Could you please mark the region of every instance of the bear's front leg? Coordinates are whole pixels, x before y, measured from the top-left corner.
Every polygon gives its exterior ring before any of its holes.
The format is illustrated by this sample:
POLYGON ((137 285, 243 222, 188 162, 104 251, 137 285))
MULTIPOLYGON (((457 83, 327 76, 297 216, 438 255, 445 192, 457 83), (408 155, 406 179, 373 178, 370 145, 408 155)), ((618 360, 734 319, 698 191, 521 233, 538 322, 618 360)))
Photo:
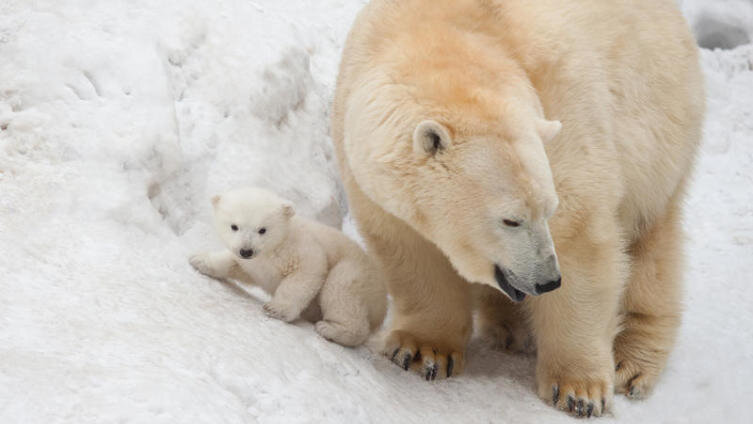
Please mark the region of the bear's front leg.
POLYGON ((558 245, 558 253, 562 275, 562 285, 560 289, 528 300, 537 350, 537 380, 539 396, 556 407, 578 416, 600 416, 610 407, 614 389, 614 365, 612 346, 617 327, 619 298, 624 280, 626 259, 620 248, 616 233, 611 237, 605 229, 595 241, 586 234, 558 245))
POLYGON ((228 251, 218 251, 220 252, 194 254, 189 259, 190 264, 198 271, 203 274, 215 278, 219 279, 230 278, 237 263, 234 255, 228 251))
POLYGON ((382 231, 378 236, 365 234, 371 248, 384 266, 387 279, 387 285, 395 306, 391 331, 385 341, 384 353, 396 364, 406 370, 412 369, 428 380, 448 377, 461 373, 464 367, 464 353, 472 329, 470 295, 470 285, 457 274, 443 254, 431 243, 425 240, 403 223, 394 223, 389 233, 382 231))

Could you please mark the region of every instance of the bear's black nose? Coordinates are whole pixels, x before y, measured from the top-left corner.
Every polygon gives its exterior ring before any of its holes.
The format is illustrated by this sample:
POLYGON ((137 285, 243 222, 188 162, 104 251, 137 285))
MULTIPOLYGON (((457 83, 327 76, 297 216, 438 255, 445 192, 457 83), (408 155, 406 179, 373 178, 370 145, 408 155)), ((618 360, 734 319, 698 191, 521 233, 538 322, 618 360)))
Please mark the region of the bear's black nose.
POLYGON ((542 284, 536 284, 535 287, 537 294, 541 294, 552 291, 560 287, 561 285, 561 277, 556 280, 550 281, 546 283, 542 284))
POLYGON ((240 256, 244 258, 248 258, 252 257, 254 253, 253 249, 241 249, 239 253, 240 253, 240 256))

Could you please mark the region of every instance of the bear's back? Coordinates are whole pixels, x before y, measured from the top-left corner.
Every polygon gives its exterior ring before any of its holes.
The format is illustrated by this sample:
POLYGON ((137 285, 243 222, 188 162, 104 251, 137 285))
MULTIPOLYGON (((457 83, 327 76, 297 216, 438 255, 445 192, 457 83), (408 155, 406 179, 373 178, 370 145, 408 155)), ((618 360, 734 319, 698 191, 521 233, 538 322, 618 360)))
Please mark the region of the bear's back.
MULTIPOLYGON (((546 147, 558 192, 561 181, 578 181, 583 186, 596 184, 610 188, 604 189, 623 204, 620 214, 627 229, 660 213, 690 171, 700 139, 704 102, 702 75, 698 63, 697 48, 674 0, 372 0, 357 17, 345 47, 335 96, 332 131, 338 159, 346 184, 353 176, 344 145, 347 109, 358 90, 360 101, 369 96, 408 111, 406 104, 420 104, 425 93, 417 89, 432 72, 432 54, 441 56, 443 66, 455 67, 454 74, 470 73, 482 66, 493 69, 499 56, 509 55, 526 73, 537 93, 546 117, 562 121, 563 129, 556 142, 546 147), (390 98, 392 90, 385 83, 404 87, 411 94, 399 102, 390 98), (469 46, 487 55, 469 54, 469 46), (445 65, 453 57, 461 63, 445 65), (590 151, 588 157, 577 152, 590 151)), ((366 117, 354 116, 351 106, 351 122, 355 122, 366 117)))

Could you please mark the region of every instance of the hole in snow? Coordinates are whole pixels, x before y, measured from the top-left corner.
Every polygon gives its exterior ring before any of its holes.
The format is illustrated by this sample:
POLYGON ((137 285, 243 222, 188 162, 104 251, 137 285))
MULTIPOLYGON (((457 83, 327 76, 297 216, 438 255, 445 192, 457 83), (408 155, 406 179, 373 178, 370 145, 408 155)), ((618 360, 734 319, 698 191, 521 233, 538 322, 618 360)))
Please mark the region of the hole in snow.
POLYGON ((714 18, 706 16, 700 19, 695 26, 695 31, 699 46, 708 49, 732 49, 740 45, 746 44, 751 41, 749 35, 745 29, 730 23, 722 22, 714 18))

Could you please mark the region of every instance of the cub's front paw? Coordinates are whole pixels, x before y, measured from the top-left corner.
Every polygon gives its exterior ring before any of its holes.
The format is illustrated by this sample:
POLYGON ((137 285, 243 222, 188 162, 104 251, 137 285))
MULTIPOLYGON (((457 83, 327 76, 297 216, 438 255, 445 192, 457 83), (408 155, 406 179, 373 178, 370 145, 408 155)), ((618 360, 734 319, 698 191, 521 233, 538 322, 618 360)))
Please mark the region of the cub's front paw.
POLYGON ((569 370, 565 369, 557 370, 548 370, 539 373, 538 382, 538 393, 541 398, 555 407, 568 412, 578 417, 602 416, 610 407, 613 396, 613 378, 607 366, 605 369, 594 372, 584 372, 586 369, 569 370))
POLYGON ((293 311, 291 307, 279 303, 274 301, 267 302, 263 306, 263 310, 265 314, 273 318, 278 319, 285 322, 290 322, 297 318, 297 314, 293 311))
POLYGON ((218 274, 215 269, 211 265, 210 254, 207 253, 193 254, 189 259, 189 263, 199 272, 203 274, 214 278, 218 278, 218 274))
POLYGON ((384 352, 391 361, 405 370, 411 369, 417 372, 427 381, 446 378, 460 374, 464 367, 464 353, 459 349, 448 348, 444 343, 419 340, 406 331, 396 330, 390 333, 385 342, 384 352))

